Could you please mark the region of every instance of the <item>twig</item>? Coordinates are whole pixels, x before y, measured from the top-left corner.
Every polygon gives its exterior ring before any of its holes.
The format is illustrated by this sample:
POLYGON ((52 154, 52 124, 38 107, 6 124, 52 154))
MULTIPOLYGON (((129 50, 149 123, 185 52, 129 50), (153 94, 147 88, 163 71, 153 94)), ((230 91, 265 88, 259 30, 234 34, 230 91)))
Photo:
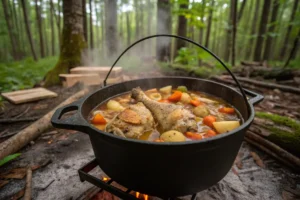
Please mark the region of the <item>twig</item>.
POLYGON ((276 154, 284 159, 285 159, 294 164, 300 168, 300 159, 283 149, 277 145, 250 131, 247 131, 246 133, 246 137, 248 137, 250 139, 255 141, 260 144, 269 149, 276 154))
POLYGON ((31 106, 28 106, 25 110, 13 118, 15 118, 15 119, 19 118, 25 114, 27 113, 31 106))
POLYGON ((265 166, 262 160, 259 156, 260 155, 258 155, 254 152, 250 152, 251 155, 255 161, 257 165, 261 167, 261 168, 265 168, 265 166))
POLYGON ((27 170, 26 181, 26 185, 24 197, 24 200, 31 200, 31 196, 32 184, 32 171, 31 167, 28 167, 27 170))
POLYGON ((250 139, 247 137, 245 137, 245 140, 249 143, 255 146, 261 150, 272 156, 285 164, 292 168, 297 170, 298 169, 299 171, 299 168, 296 167, 292 164, 286 160, 282 158, 267 148, 261 145, 255 141, 251 139, 250 139))
POLYGON ((26 125, 25 125, 21 127, 20 130, 9 133, 8 133, 1 135, 0 134, 0 139, 9 137, 14 135, 18 133, 18 132, 28 126, 26 125))
POLYGON ((44 190, 46 190, 55 180, 54 179, 52 180, 45 186, 39 189, 44 190))
POLYGON ((34 121, 41 118, 42 117, 30 117, 26 118, 18 119, 13 118, 5 119, 0 119, 0 123, 5 124, 15 123, 22 122, 34 121))

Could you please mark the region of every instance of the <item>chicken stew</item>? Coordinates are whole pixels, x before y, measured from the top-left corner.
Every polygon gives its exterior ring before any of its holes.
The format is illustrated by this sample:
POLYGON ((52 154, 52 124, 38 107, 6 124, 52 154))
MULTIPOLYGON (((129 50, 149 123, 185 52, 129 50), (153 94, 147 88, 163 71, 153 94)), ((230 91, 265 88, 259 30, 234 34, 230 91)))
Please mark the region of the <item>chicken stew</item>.
POLYGON ((139 88, 135 88, 130 92, 112 98, 96 107, 90 114, 89 119, 91 124, 102 131, 108 132, 121 137, 158 142, 181 142, 186 141, 199 140, 215 136, 233 130, 240 126, 241 120, 237 110, 222 100, 213 96, 196 91, 189 90, 184 86, 174 87, 170 86, 166 86, 162 88, 155 88, 143 91, 139 88))

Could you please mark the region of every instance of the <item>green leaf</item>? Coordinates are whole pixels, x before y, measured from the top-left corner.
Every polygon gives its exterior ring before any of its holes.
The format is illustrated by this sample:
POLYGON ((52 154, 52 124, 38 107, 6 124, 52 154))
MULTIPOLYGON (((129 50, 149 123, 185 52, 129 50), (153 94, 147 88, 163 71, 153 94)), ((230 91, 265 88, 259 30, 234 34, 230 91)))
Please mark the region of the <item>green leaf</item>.
POLYGON ((6 157, 0 160, 0 166, 1 166, 14 159, 20 156, 22 154, 20 153, 15 153, 17 154, 13 154, 6 157))

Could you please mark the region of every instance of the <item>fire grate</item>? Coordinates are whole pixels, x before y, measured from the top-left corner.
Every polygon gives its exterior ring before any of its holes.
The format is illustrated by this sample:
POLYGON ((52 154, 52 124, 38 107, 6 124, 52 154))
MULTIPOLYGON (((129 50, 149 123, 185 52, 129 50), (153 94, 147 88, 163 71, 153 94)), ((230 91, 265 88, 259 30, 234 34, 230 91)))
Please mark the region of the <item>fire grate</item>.
MULTIPOLYGON (((87 181, 92 184, 100 188, 101 188, 99 192, 103 191, 104 190, 122 199, 129 200, 139 200, 139 198, 138 198, 132 194, 133 190, 129 189, 126 189, 126 191, 124 191, 112 185, 113 181, 114 183, 115 181, 109 178, 106 178, 102 180, 88 173, 96 167, 98 166, 100 167, 97 162, 96 159, 95 159, 90 162, 78 170, 81 182, 87 181)), ((196 194, 194 194, 193 196, 192 194, 191 200, 193 200, 196 198, 196 194)), ((172 200, 172 198, 168 198, 168 200, 172 200)))

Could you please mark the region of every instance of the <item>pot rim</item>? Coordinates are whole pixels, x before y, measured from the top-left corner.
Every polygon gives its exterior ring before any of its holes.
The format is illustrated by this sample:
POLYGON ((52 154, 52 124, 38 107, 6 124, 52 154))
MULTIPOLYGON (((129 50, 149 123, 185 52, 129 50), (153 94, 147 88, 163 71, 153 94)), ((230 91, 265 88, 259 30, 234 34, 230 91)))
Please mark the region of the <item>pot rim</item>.
MULTIPOLYGON (((83 119, 88 125, 88 128, 90 128, 94 131, 98 132, 104 136, 113 139, 121 140, 125 142, 140 144, 152 145, 169 146, 174 146, 191 145, 216 141, 220 139, 228 137, 241 131, 242 130, 247 128, 252 122, 254 118, 255 113, 253 105, 248 101, 248 106, 250 111, 248 119, 242 124, 237 128, 231 131, 225 133, 219 134, 213 137, 198 140, 179 142, 157 142, 141 140, 130 138, 125 138, 109 133, 100 130, 90 124, 87 119, 85 119, 82 115, 82 108, 83 104, 85 104, 88 98, 89 98, 94 94, 106 88, 112 87, 116 85, 120 85, 125 83, 132 82, 140 80, 155 79, 167 78, 178 79, 182 79, 199 80, 209 82, 220 85, 241 95, 240 92, 224 84, 209 80, 205 79, 188 77, 180 76, 165 76, 163 77, 153 77, 137 79, 126 81, 119 83, 103 87, 92 93, 84 97, 78 106, 79 106, 79 117, 83 119)), ((105 101, 109 99, 109 98, 99 103, 100 104, 105 101)), ((109 97, 112 98, 113 96, 109 97)))

